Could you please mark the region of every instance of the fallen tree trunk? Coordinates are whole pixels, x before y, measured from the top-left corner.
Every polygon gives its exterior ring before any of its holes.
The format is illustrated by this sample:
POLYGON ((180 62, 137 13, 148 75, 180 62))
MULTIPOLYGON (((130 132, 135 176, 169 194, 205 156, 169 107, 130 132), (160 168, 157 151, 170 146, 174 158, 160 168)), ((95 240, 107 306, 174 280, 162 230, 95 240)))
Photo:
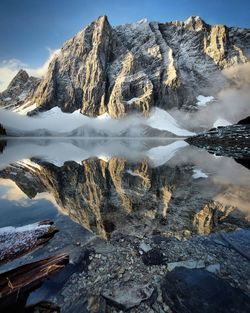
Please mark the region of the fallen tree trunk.
POLYGON ((51 275, 64 268, 69 261, 69 255, 64 254, 57 256, 53 256, 39 261, 24 265, 7 272, 0 274, 0 311, 2 312, 3 309, 13 309, 11 312, 15 311, 15 308, 19 308, 19 312, 21 312, 21 307, 24 307, 29 293, 33 290, 39 287, 40 284, 51 275))
POLYGON ((8 227, 0 228, 0 265, 4 263, 8 262, 29 252, 44 244, 50 240, 58 230, 51 221, 44 221, 20 227, 8 227))

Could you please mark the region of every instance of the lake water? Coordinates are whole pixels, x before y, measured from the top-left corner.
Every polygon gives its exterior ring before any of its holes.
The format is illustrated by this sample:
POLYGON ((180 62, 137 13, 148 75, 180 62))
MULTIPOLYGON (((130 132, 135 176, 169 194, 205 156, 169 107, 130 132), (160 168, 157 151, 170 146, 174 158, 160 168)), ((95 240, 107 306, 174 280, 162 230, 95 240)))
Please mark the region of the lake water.
POLYGON ((6 141, 0 157, 0 227, 9 226, 18 226, 46 219, 54 220, 59 215, 63 214, 89 231, 106 239, 115 228, 127 232, 151 232, 157 229, 166 232, 181 233, 185 231, 203 233, 214 232, 216 228, 231 227, 247 223, 249 217, 250 187, 250 171, 230 158, 214 156, 201 149, 193 148, 182 140, 98 139, 11 139, 6 141), (213 210, 220 212, 219 223, 215 228, 215 223, 205 221, 213 211, 204 213, 204 207, 213 201, 213 210))

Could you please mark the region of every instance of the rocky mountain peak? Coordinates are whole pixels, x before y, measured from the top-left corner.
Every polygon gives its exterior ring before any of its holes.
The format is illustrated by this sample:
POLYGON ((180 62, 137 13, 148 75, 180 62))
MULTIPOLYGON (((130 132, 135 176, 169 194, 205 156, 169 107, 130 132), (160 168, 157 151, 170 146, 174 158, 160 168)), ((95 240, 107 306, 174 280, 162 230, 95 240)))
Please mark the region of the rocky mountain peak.
POLYGON ((20 85, 24 84, 28 81, 29 77, 28 73, 25 70, 21 69, 20 69, 16 75, 12 80, 9 85, 8 88, 11 88, 20 87, 20 85))
MULTIPOLYGON (((141 112, 146 116, 152 107, 159 107, 166 110, 174 108, 189 110, 196 108, 196 96, 206 94, 209 89, 213 96, 223 88, 227 78, 223 75, 222 70, 236 64, 249 62, 250 50, 250 29, 231 28, 223 25, 208 25, 198 16, 192 16, 183 22, 178 21, 165 23, 149 22, 144 19, 135 23, 112 27, 109 22, 107 16, 100 16, 99 18, 87 26, 64 44, 59 54, 53 59, 45 76, 39 84, 38 88, 34 88, 30 102, 32 104, 37 103, 37 108, 29 114, 35 114, 40 111, 45 111, 57 106, 65 112, 71 112, 80 109, 83 114, 90 116, 96 116, 106 113, 115 118, 125 116, 132 112, 141 112)), ((25 78, 25 74, 19 75, 25 78)))
POLYGON ((20 69, 16 75, 12 80, 7 88, 4 92, 0 93, 0 107, 3 106, 3 107, 7 106, 7 108, 12 109, 21 104, 28 99, 28 97, 32 95, 37 86, 40 81, 40 79, 30 76, 29 75, 25 70, 21 69, 20 69))
POLYGON ((184 23, 184 24, 186 28, 191 30, 198 31, 202 30, 203 28, 206 24, 201 18, 202 17, 196 16, 190 16, 184 23))

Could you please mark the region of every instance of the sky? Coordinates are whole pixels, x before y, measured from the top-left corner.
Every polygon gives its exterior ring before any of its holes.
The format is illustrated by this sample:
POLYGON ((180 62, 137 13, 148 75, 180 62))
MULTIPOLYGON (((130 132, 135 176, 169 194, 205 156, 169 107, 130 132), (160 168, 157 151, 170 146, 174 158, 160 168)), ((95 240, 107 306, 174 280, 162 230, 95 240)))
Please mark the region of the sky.
POLYGON ((37 76, 42 74, 53 54, 68 39, 89 23, 97 18, 101 15, 107 15, 112 26, 138 21, 144 17, 151 21, 157 21, 164 22, 174 20, 184 20, 193 15, 200 15, 208 24, 225 24, 229 26, 237 26, 250 28, 250 0, 154 0, 53 0, 0 0, 0 91, 4 89, 13 75, 18 69, 23 68, 30 69, 31 73, 37 76))

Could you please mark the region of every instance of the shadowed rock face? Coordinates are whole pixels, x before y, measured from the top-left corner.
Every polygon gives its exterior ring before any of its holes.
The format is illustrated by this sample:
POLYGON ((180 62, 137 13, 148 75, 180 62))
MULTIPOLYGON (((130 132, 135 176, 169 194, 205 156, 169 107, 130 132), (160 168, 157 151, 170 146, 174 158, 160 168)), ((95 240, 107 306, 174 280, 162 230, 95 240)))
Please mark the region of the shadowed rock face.
POLYGON ((40 81, 40 79, 30 76, 29 76, 27 72, 23 70, 20 70, 12 80, 9 85, 7 89, 1 93, 0 94, 0 106, 7 107, 8 109, 12 109, 17 107, 21 105, 31 97, 36 88, 40 81))
POLYGON ((154 168, 150 166, 147 160, 136 163, 132 163, 121 157, 114 157, 107 161, 94 158, 85 160, 81 164, 71 161, 65 162, 63 166, 59 167, 47 162, 33 159, 31 163, 27 166, 21 163, 8 167, 0 172, 0 177, 12 179, 18 186, 22 190, 31 198, 40 192, 46 191, 51 194, 62 211, 79 224, 103 238, 107 239, 114 230, 127 234, 160 232, 172 234, 178 234, 182 236, 185 232, 192 233, 208 234, 217 230, 228 229, 232 230, 239 226, 243 227, 247 225, 244 214, 240 214, 236 207, 223 205, 218 202, 211 202, 211 193, 207 188, 205 194, 200 192, 192 177, 193 172, 190 164, 172 167, 165 165, 154 168))
POLYGON ((31 102, 38 104, 38 108, 29 114, 34 114, 38 111, 44 111, 58 105, 64 112, 72 112, 78 109, 83 113, 90 116, 96 116, 107 112, 113 117, 121 117, 130 112, 143 112, 146 116, 152 106, 157 106, 165 109, 176 108, 191 109, 195 107, 196 97, 200 94, 206 94, 209 89, 215 92, 217 87, 222 87, 225 82, 225 77, 221 74, 222 70, 236 64, 249 62, 250 48, 250 29, 229 28, 223 25, 208 25, 198 17, 191 17, 184 22, 176 22, 160 23, 143 20, 136 23, 113 27, 109 23, 106 16, 102 16, 82 30, 64 44, 59 54, 55 56, 50 65, 46 75, 35 92, 31 102))

